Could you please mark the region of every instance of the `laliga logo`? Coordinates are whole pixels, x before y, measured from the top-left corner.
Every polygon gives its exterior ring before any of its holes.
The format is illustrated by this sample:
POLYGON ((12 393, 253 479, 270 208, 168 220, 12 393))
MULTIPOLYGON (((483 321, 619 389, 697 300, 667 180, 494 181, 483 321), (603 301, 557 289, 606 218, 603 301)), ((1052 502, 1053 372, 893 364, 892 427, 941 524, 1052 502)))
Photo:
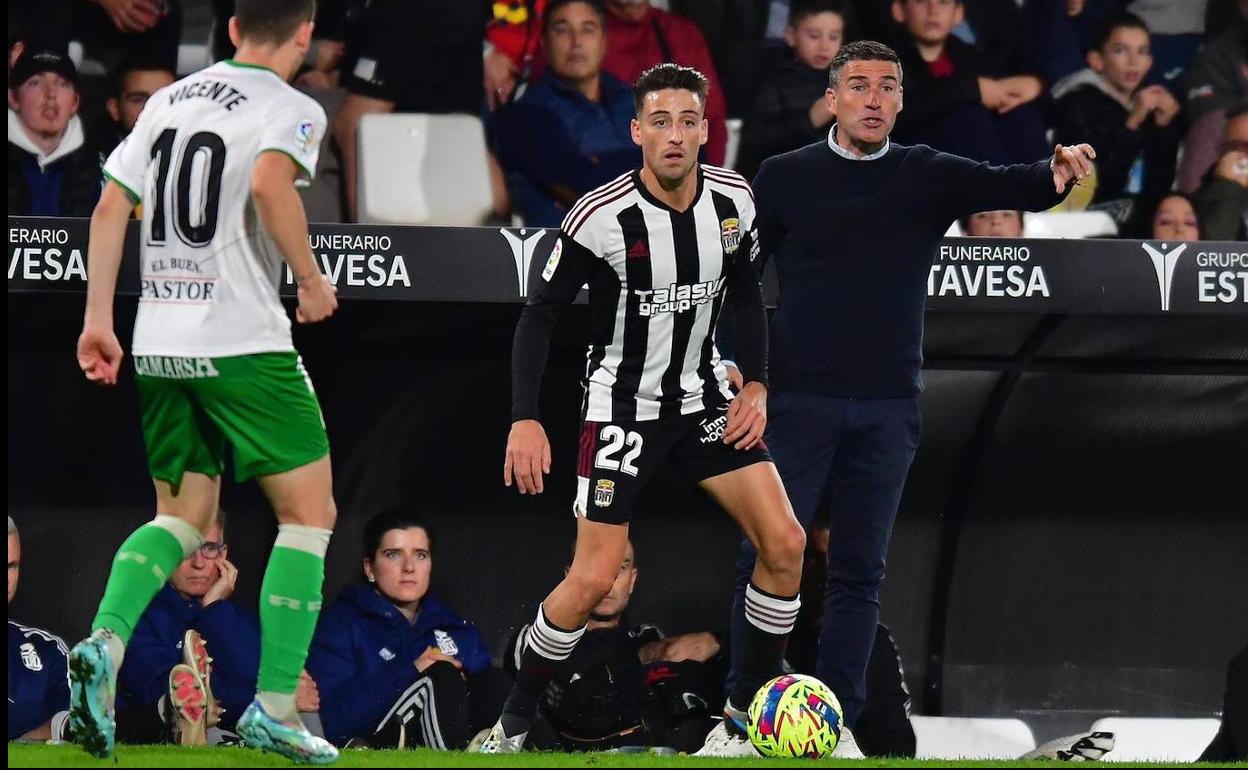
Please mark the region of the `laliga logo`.
POLYGON ((1188 244, 1184 243, 1171 251, 1167 251, 1168 244, 1163 243, 1160 251, 1147 242, 1140 244, 1149 256, 1155 269, 1161 298, 1162 312, 1169 312, 1173 274, 1178 261, 1188 244))
POLYGON ((524 298, 527 294, 527 277, 534 249, 546 231, 542 229, 534 229, 532 234, 526 235, 528 228, 521 228, 517 234, 505 228, 500 228, 499 232, 504 236, 511 250, 516 269, 519 295, 524 298))

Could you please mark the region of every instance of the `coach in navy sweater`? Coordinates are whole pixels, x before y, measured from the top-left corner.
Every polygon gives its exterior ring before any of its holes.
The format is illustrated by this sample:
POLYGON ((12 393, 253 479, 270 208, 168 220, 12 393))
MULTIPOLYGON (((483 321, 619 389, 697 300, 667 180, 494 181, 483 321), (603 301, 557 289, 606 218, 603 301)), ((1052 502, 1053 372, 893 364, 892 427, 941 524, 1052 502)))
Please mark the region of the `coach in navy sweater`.
MULTIPOLYGON (((798 518, 808 527, 826 491, 833 499, 825 613, 816 675, 832 688, 844 706, 846 721, 852 727, 864 704, 865 672, 879 615, 878 596, 891 531, 904 482, 918 442, 921 351, 927 278, 941 239, 953 221, 976 211, 997 209, 1044 210, 1060 202, 1069 182, 1090 174, 1091 146, 1058 147, 1053 158, 1030 165, 995 167, 918 146, 900 147, 887 139, 902 107, 902 70, 895 52, 882 44, 864 41, 844 46, 830 67, 829 107, 838 119, 826 140, 767 160, 754 180, 762 254, 776 261, 780 290, 770 345, 771 398, 766 440, 798 518)), ((733 627, 735 638, 744 626, 743 595, 755 559, 747 541, 742 554, 733 627)))

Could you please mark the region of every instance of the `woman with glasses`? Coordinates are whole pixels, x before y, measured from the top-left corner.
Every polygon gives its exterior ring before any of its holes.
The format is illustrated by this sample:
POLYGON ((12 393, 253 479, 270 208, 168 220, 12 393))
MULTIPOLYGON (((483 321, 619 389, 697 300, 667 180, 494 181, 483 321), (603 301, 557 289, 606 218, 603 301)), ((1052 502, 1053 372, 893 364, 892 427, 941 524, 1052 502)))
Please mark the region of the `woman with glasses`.
POLYGON ((464 749, 475 730, 486 725, 494 713, 481 702, 498 670, 490 668, 491 654, 478 629, 429 593, 435 552, 433 533, 428 524, 400 507, 376 515, 364 525, 363 570, 366 583, 346 588, 335 603, 322 614, 306 665, 320 687, 325 736, 336 744, 464 749))

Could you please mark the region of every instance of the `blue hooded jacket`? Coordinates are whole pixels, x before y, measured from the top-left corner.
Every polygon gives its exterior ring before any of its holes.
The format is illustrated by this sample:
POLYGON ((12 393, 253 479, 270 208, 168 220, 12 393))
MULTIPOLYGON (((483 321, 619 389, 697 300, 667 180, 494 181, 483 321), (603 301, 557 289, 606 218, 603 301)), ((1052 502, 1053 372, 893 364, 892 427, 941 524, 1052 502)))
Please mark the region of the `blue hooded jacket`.
POLYGON ((198 599, 183 599, 170 583, 165 585, 141 617, 126 651, 125 659, 118 676, 118 708, 134 708, 156 703, 168 690, 168 675, 171 668, 183 661, 182 642, 186 630, 193 628, 201 634, 213 659, 211 682, 213 693, 225 708, 224 721, 231 723, 238 718, 253 699, 259 670, 260 637, 258 618, 228 600, 214 602, 206 607, 202 607, 198 599))
POLYGON ((69 709, 69 692, 66 647, 60 638, 39 628, 21 625, 10 619, 8 623, 8 658, 7 673, 8 699, 8 740, 12 741, 49 721, 57 714, 69 709))
POLYGON ((435 598, 427 595, 414 622, 410 623, 396 607, 369 586, 353 586, 343 590, 337 601, 322 614, 308 657, 307 669, 317 684, 321 703, 320 715, 327 739, 339 744, 356 737, 370 736, 400 695, 420 677, 414 663, 429 646, 437 648, 462 662, 464 674, 477 674, 490 667, 491 653, 477 628, 435 598))

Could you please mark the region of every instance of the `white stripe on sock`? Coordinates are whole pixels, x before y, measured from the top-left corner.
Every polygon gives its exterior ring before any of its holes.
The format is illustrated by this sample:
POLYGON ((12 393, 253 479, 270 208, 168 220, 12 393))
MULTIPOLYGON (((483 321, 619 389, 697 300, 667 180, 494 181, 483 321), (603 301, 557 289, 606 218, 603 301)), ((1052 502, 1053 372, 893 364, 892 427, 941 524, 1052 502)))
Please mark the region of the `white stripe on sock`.
POLYGON ((745 601, 745 612, 748 622, 765 632, 777 635, 786 635, 792 631, 800 608, 800 595, 787 600, 765 594, 751 583, 747 587, 745 601))
POLYGON ((566 659, 584 634, 585 626, 571 631, 566 631, 556 628, 550 624, 545 615, 543 606, 539 606, 536 618, 529 630, 529 645, 539 654, 551 660, 561 661, 566 659))
POLYGON ((303 551, 323 559, 326 555, 332 531, 328 529, 299 525, 283 524, 278 527, 278 534, 275 541, 275 547, 283 547, 303 551))
POLYGON ((182 549, 183 558, 190 556, 204 541, 202 533, 188 522, 180 518, 166 514, 158 514, 149 524, 164 529, 177 539, 182 549))

